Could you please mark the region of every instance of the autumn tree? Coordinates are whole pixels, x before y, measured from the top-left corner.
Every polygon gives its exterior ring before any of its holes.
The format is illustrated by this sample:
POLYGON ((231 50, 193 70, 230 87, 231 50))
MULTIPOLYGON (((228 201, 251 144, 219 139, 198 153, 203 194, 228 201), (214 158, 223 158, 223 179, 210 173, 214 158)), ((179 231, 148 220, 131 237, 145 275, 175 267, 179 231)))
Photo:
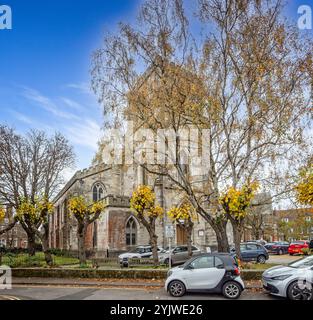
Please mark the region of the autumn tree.
POLYGON ((309 239, 311 235, 311 231, 313 226, 312 210, 307 211, 304 209, 298 209, 297 215, 293 218, 289 218, 289 222, 282 219, 277 223, 278 229, 278 234, 282 236, 287 241, 303 239, 309 239))
POLYGON ((266 240, 269 236, 273 234, 274 230, 273 231, 274 223, 274 218, 272 212, 272 198, 270 193, 257 193, 252 202, 251 207, 246 218, 245 226, 246 230, 251 232, 252 237, 257 240, 263 238, 266 240))
POLYGON ((17 220, 22 225, 26 225, 32 234, 40 239, 45 256, 45 260, 48 265, 51 266, 53 265, 53 260, 51 254, 49 250, 49 243, 48 238, 49 234, 45 234, 48 230, 44 227, 44 232, 41 232, 37 226, 43 226, 48 225, 49 215, 53 213, 53 209, 54 207, 52 203, 48 201, 48 199, 44 197, 40 198, 36 197, 32 200, 25 198, 21 199, 19 205, 17 209, 16 216, 17 220))
POLYGON ((219 201, 223 209, 224 213, 230 221, 233 227, 234 245, 235 243, 236 254, 241 258, 240 249, 240 245, 244 229, 246 218, 251 208, 252 201, 258 188, 258 184, 254 182, 243 185, 239 190, 231 186, 224 194, 222 194, 219 201))
POLYGON ((292 237, 292 229, 293 223, 284 221, 285 220, 281 220, 277 222, 277 232, 279 236, 282 236, 284 241, 290 241, 290 240, 292 237))
MULTIPOLYGON (((8 225, 2 227, 0 231, 0 235, 10 232, 13 229, 17 222, 17 218, 16 217, 12 217, 14 218, 10 220, 8 225)), ((6 215, 6 212, 3 206, 2 207, 0 203, 0 224, 3 221, 6 215)))
POLYGON ((311 164, 300 171, 300 175, 299 180, 295 188, 296 194, 296 198, 300 204, 305 205, 313 206, 313 164, 311 164))
POLYGON ((192 255, 192 234, 194 226, 194 221, 196 221, 198 217, 197 216, 196 212, 192 206, 188 201, 184 201, 179 207, 174 207, 170 209, 167 213, 171 220, 177 224, 186 231, 187 238, 188 254, 190 258, 192 255))
MULTIPOLYGON (((135 133, 144 128, 149 129, 157 136, 160 129, 168 129, 174 132, 176 147, 169 153, 165 152, 167 162, 153 166, 138 161, 148 172, 173 183, 180 192, 187 196, 199 215, 208 222, 216 234, 219 251, 229 251, 226 231, 227 219, 218 200, 226 184, 236 189, 247 181, 258 180, 264 190, 271 191, 273 199, 277 200, 293 190, 293 179, 307 152, 313 139, 306 139, 306 128, 310 121, 312 78, 312 42, 301 35, 283 16, 283 6, 281 0, 265 1, 233 1, 199 0, 196 10, 204 28, 205 37, 194 36, 181 0, 148 0, 143 3, 137 24, 121 24, 117 34, 105 36, 104 46, 95 52, 92 71, 93 87, 103 105, 105 114, 115 115, 106 117, 108 126, 118 127, 128 118, 134 122, 135 133), (194 163, 184 161, 180 146, 187 141, 181 141, 179 132, 191 126, 197 128, 200 136, 206 137, 205 153, 206 165, 201 176, 192 175, 191 170, 185 170, 186 165, 193 169, 194 163)), ((149 144, 150 152, 156 150, 153 139, 149 144)), ((192 149, 189 137, 189 144, 187 150, 192 149)))
POLYGON ((14 221, 7 227, 5 231, 11 230, 18 221, 27 233, 29 254, 34 256, 35 252, 35 242, 37 237, 43 241, 43 246, 48 242, 49 230, 48 216, 49 210, 44 209, 40 212, 36 211, 37 219, 30 219, 28 209, 24 212, 21 208, 36 208, 44 202, 48 207, 52 198, 60 188, 64 181, 62 175, 66 169, 71 168, 74 163, 75 158, 73 150, 68 141, 65 137, 58 133, 49 138, 44 132, 33 130, 24 136, 18 134, 12 129, 4 125, 0 125, 0 200, 5 203, 19 213, 14 216, 14 221))
POLYGON ((105 205, 102 201, 90 203, 88 203, 86 199, 82 196, 71 197, 68 204, 69 214, 75 218, 77 222, 77 230, 78 248, 79 260, 81 265, 86 265, 86 253, 85 242, 87 230, 88 226, 97 220, 98 220, 105 207, 105 205))
POLYGON ((149 235, 151 248, 152 248, 153 259, 155 265, 158 265, 158 249, 157 245, 158 237, 156 233, 156 222, 158 218, 162 217, 163 213, 163 209, 158 205, 156 203, 156 198, 155 194, 152 189, 148 186, 139 186, 133 193, 130 202, 131 209, 132 209, 140 223, 145 227, 149 235))

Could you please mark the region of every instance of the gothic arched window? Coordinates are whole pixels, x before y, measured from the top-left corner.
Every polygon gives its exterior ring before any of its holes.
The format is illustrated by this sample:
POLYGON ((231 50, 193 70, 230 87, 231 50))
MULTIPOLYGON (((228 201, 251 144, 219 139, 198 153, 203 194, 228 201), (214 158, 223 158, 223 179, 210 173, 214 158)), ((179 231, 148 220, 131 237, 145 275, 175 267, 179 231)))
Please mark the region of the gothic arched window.
POLYGON ((132 217, 127 221, 126 228, 126 245, 127 245, 131 246, 136 245, 137 239, 137 227, 135 219, 132 217))
POLYGON ((92 191, 93 193, 93 201, 95 201, 95 202, 100 200, 103 199, 104 194, 104 190, 102 185, 101 184, 97 184, 95 185, 94 186, 92 191))

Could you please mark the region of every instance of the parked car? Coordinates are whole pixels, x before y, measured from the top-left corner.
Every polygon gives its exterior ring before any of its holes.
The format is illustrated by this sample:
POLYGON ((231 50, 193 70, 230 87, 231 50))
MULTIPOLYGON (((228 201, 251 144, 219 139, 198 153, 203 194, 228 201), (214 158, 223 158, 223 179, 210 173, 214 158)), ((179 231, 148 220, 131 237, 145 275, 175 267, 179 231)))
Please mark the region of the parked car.
MULTIPOLYGON (((190 257, 189 257, 188 253, 188 249, 187 245, 178 245, 180 246, 173 247, 171 250, 171 265, 176 265, 185 263, 190 257)), ((159 255, 159 263, 164 264, 168 265, 169 263, 170 256, 169 252, 169 248, 166 248, 166 249, 160 252, 159 255)), ((200 249, 194 246, 192 246, 192 256, 197 256, 201 254, 202 253, 200 249)))
POLYGON ((169 269, 168 276, 165 285, 165 290, 175 297, 181 297, 187 292, 196 292, 221 293, 227 298, 232 299, 238 299, 245 287, 240 275, 240 270, 235 260, 230 254, 224 253, 208 253, 189 259, 184 265, 169 269))
POLYGON ((305 240, 298 240, 300 241, 295 241, 291 243, 288 249, 288 253, 291 255, 298 254, 302 254, 302 249, 307 248, 309 248, 309 242, 305 240))
MULTIPOLYGON (((123 263, 123 261, 127 261, 132 258, 133 259, 148 258, 152 257, 152 250, 151 246, 139 246, 129 252, 124 253, 120 255, 119 256, 120 263, 123 263)), ((161 252, 163 249, 159 247, 158 248, 158 252, 161 252)))
POLYGON ((268 243, 265 245, 264 246, 267 250, 269 253, 281 255, 284 254, 288 254, 289 242, 280 241, 276 241, 274 242, 268 243))
POLYGON ((274 295, 288 298, 292 300, 312 300, 313 298, 312 290, 313 270, 313 255, 293 262, 287 266, 276 266, 269 269, 264 272, 262 276, 262 280, 264 289, 274 295))
POLYGON ((254 243, 255 243, 265 246, 267 243, 265 240, 261 239, 259 240, 250 240, 247 242, 254 243))
MULTIPOLYGON (((268 252, 265 247, 259 244, 248 242, 244 243, 241 243, 240 246, 241 261, 247 262, 254 261, 264 264, 269 258, 269 256, 268 252)), ((233 248, 232 247, 231 252, 233 254, 235 253, 235 249, 233 248)))

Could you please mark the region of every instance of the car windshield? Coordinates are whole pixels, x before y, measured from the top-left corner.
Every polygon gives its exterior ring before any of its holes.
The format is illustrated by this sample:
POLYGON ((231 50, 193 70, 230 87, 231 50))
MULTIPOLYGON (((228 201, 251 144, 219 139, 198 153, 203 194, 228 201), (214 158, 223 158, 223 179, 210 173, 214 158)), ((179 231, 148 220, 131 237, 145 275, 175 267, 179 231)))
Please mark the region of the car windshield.
POLYGON ((307 257, 291 263, 290 262, 289 267, 296 268, 304 268, 313 266, 313 256, 309 256, 311 257, 307 257))

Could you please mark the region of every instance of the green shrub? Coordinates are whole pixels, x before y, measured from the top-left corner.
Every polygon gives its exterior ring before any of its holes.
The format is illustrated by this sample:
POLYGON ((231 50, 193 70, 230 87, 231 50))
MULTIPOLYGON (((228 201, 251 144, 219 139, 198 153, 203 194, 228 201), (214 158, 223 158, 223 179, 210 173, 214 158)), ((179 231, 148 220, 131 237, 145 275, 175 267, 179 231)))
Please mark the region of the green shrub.
POLYGON ((310 249, 308 248, 302 248, 301 250, 304 256, 305 255, 309 255, 310 253, 310 249))

